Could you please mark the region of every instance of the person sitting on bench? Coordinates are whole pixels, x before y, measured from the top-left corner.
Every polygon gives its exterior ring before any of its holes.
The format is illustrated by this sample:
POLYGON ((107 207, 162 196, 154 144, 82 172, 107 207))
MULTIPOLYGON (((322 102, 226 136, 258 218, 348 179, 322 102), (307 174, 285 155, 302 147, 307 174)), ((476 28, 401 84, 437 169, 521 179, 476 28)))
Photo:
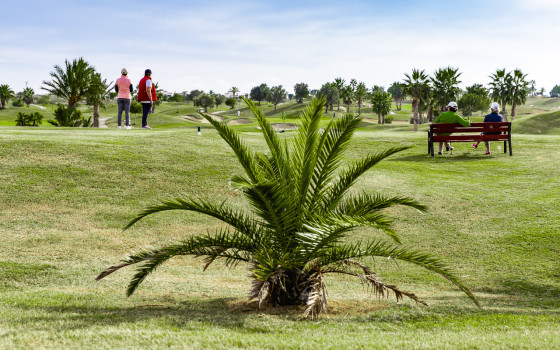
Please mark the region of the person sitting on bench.
MULTIPOLYGON (((491 114, 486 115, 484 119, 484 122, 501 122, 503 121, 503 117, 499 113, 499 104, 495 102, 494 101, 491 105, 491 114)), ((484 141, 486 147, 486 151, 485 155, 490 155, 490 146, 488 141, 484 141)), ((501 134, 501 132, 485 132, 487 133, 482 133, 483 136, 485 134, 490 135, 494 135, 501 134)), ((479 141, 473 144, 472 143, 472 147, 476 149, 481 141, 479 141)))
MULTIPOLYGON (((434 121, 434 123, 457 123, 463 126, 470 126, 470 122, 464 119, 456 113, 458 109, 457 103, 452 101, 447 106, 447 111, 440 114, 434 121)), ((442 155, 443 142, 438 142, 438 155, 442 155)), ((451 142, 446 142, 446 145, 452 152, 453 148, 450 143, 451 142)), ((451 135, 449 134, 441 134, 444 135, 451 135)))

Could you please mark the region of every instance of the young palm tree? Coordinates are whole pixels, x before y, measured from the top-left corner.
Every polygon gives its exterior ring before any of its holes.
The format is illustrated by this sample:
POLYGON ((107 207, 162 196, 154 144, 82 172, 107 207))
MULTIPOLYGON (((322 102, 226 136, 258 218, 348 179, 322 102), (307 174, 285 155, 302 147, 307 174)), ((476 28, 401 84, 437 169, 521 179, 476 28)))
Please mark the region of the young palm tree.
POLYGON ((15 97, 14 91, 7 84, 4 84, 0 85, 0 100, 1 108, 4 109, 5 107, 6 102, 15 97))
POLYGON ((33 102, 34 94, 34 90, 31 88, 27 87, 23 90, 22 95, 22 100, 26 103, 27 107, 33 102))
POLYGON ((53 79, 52 81, 43 81, 44 87, 41 88, 52 94, 67 100, 68 108, 72 109, 85 97, 94 73, 94 68, 86 61, 82 57, 77 60, 75 59, 71 62, 65 59, 65 69, 57 65, 54 66, 54 71, 50 73, 50 74, 53 79))
POLYGON ((424 304, 415 294, 400 290, 396 286, 383 283, 361 259, 369 257, 381 257, 413 263, 444 276, 462 290, 474 302, 478 304, 477 300, 442 261, 427 254, 405 248, 380 238, 372 238, 366 241, 349 243, 347 238, 354 229, 361 226, 376 228, 386 233, 396 244, 400 241, 383 209, 397 205, 409 206, 423 211, 425 207, 412 199, 404 197, 387 197, 373 193, 354 194, 349 191, 359 178, 381 160, 408 147, 393 148, 366 157, 339 171, 352 137, 361 120, 348 114, 330 123, 322 132, 320 127, 325 101, 315 99, 300 116, 300 127, 292 138, 282 140, 254 103, 246 99, 247 104, 261 127, 268 149, 266 154, 250 149, 231 128, 204 115, 233 150, 244 171, 244 175, 233 175, 229 184, 247 198, 253 212, 230 208, 224 203, 213 204, 203 199, 175 199, 147 208, 128 224, 126 229, 150 214, 170 210, 184 210, 202 213, 222 221, 229 226, 212 233, 190 236, 183 241, 157 249, 143 251, 124 258, 121 264, 109 267, 98 276, 98 280, 126 266, 140 264, 127 289, 127 295, 132 295, 141 282, 160 265, 176 255, 205 256, 205 269, 219 258, 229 266, 247 262, 252 280, 249 300, 258 299, 260 305, 306 305, 305 315, 316 316, 327 308, 327 299, 325 275, 335 273, 354 276, 372 288, 375 293, 385 297, 392 290, 398 300, 405 296, 424 304))
POLYGON ((371 98, 373 112, 378 115, 378 124, 385 124, 385 117, 390 111, 393 99, 391 94, 387 92, 381 91, 376 91, 372 93, 371 98))
POLYGON ((107 83, 106 79, 102 79, 100 73, 94 73, 87 91, 85 95, 87 102, 93 105, 93 127, 99 127, 100 107, 106 108, 104 102, 108 97, 113 83, 107 83))
POLYGON ((342 90, 344 87, 345 80, 340 77, 337 78, 336 77, 334 83, 338 93, 339 98, 338 103, 337 110, 340 111, 340 99, 342 96, 342 90))
POLYGON ((458 73, 458 68, 446 67, 448 68, 441 68, 434 72, 434 76, 431 80, 434 94, 437 98, 440 109, 440 113, 446 111, 446 107, 449 102, 458 100, 460 89, 458 86, 461 82, 458 78, 462 73, 458 73))
POLYGON ((360 82, 357 86, 355 91, 355 95, 358 100, 358 115, 361 115, 361 108, 364 97, 368 94, 368 90, 365 84, 366 83, 360 82))
POLYGON ((396 110, 400 112, 402 105, 402 103, 403 97, 404 99, 402 86, 399 82, 395 82, 388 88, 387 92, 389 92, 392 96, 396 106, 396 110))
POLYGON ((506 109, 506 105, 511 101, 511 85, 512 76, 510 72, 506 73, 505 69, 499 69, 489 77, 493 80, 489 83, 493 101, 494 100, 497 101, 501 104, 502 108, 501 112, 505 122, 508 121, 506 109))
POLYGON ((424 70, 413 69, 411 76, 405 73, 406 78, 403 82, 403 95, 407 95, 412 97, 413 119, 414 124, 413 131, 418 131, 419 111, 419 102, 422 97, 426 95, 429 90, 429 79, 424 70))
POLYGON ((516 108, 518 104, 522 105, 526 103, 527 97, 530 90, 529 87, 529 83, 525 79, 527 75, 523 73, 520 69, 515 69, 513 72, 511 82, 511 103, 512 107, 511 112, 511 116, 512 122, 515 118, 516 112, 516 108))

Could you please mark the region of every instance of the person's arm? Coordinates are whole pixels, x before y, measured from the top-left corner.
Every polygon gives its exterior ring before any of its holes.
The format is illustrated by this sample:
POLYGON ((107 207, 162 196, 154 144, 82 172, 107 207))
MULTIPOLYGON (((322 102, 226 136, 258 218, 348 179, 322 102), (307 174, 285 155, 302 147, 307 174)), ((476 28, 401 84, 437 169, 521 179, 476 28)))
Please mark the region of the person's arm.
POLYGON ((115 85, 114 87, 117 94, 119 91, 118 85, 115 85))
POLYGON ((154 103, 153 102, 151 91, 151 83, 149 87, 147 83, 146 85, 146 91, 148 98, 149 96, 150 103, 154 103))
POLYGON ((458 123, 463 126, 468 127, 466 126, 470 126, 470 122, 467 120, 466 120, 460 116, 458 116, 458 123))
POLYGON ((130 84, 129 88, 131 93, 133 92, 133 84, 130 84))

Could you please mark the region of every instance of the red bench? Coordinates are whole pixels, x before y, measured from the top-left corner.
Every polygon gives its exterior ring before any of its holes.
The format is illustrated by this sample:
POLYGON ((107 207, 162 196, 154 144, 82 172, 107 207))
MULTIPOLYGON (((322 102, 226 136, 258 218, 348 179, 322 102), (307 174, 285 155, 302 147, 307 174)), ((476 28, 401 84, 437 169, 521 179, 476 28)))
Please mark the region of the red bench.
POLYGON ((495 141, 504 141, 504 154, 509 145, 509 154, 512 155, 511 138, 511 122, 482 122, 480 123, 471 123, 471 126, 466 127, 459 124, 454 124, 443 123, 431 124, 428 133, 428 153, 434 156, 434 142, 472 142, 495 141), (483 135, 480 133, 500 133, 498 134, 487 134, 483 135), (440 135, 442 134, 452 134, 450 135, 440 135))

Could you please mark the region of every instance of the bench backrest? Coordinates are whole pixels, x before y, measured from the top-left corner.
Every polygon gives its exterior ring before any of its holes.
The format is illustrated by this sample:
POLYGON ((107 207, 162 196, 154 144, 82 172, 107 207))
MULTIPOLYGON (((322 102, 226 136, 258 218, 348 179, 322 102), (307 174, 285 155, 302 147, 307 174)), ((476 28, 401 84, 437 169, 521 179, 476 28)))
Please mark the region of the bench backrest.
POLYGON ((435 134, 454 133, 471 133, 494 132, 502 132, 509 133, 510 129, 510 122, 481 122, 479 123, 471 123, 471 126, 466 127, 459 124, 453 123, 438 123, 430 125, 430 131, 435 134))

